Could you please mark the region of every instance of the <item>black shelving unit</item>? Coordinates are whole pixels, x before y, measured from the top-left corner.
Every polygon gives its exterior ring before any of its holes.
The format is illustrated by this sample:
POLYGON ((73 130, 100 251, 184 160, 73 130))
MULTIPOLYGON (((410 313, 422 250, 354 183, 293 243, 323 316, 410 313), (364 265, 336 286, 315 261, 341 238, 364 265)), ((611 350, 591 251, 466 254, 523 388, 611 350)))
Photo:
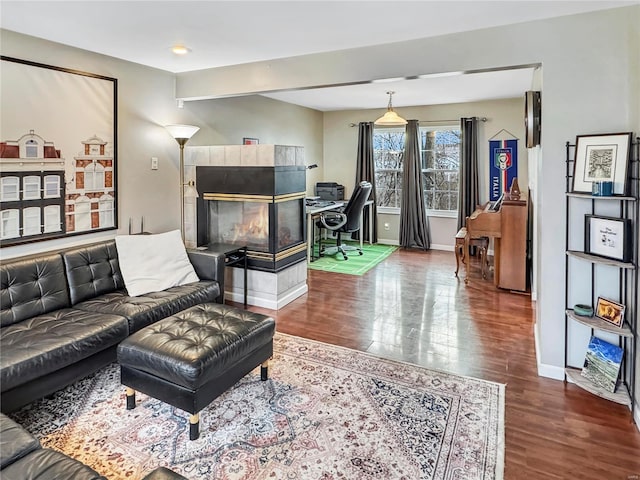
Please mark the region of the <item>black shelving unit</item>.
POLYGON ((596 196, 589 194, 572 192, 575 144, 566 143, 566 193, 565 268, 565 381, 569 379, 582 388, 600 397, 628 406, 633 414, 635 406, 636 387, 635 383, 636 347, 636 340, 638 332, 638 244, 640 234, 640 137, 636 137, 631 147, 628 171, 629 181, 626 195, 596 196), (597 214, 598 208, 608 203, 619 206, 617 218, 632 220, 632 236, 633 258, 628 262, 622 262, 585 253, 584 241, 581 246, 574 240, 572 249, 570 244, 572 212, 579 202, 588 202, 582 205, 583 210, 589 210, 592 215, 597 214), (612 393, 596 385, 581 375, 582 365, 569 365, 569 346, 570 322, 576 322, 590 328, 592 336, 596 331, 617 335, 619 346, 624 349, 623 361, 616 391, 612 393), (595 308, 598 296, 596 277, 598 264, 613 269, 618 269, 618 299, 613 299, 626 306, 624 326, 618 327, 596 317, 578 315, 569 303, 571 282, 584 282, 580 285, 588 290, 589 286, 584 284, 590 281, 590 291, 592 304, 595 308), (572 262, 586 262, 591 265, 590 279, 583 276, 579 278, 571 277, 572 262))

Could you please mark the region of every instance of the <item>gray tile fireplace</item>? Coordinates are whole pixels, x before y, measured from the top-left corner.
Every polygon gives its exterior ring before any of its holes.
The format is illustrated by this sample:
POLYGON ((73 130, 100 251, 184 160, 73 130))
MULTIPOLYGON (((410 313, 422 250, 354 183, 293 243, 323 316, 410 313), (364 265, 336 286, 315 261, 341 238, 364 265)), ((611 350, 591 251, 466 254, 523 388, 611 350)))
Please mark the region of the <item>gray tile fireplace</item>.
POLYGON ((306 257, 304 200, 306 187, 305 182, 305 167, 295 166, 250 166, 246 167, 210 166, 196 166, 196 183, 199 194, 197 205, 197 244, 224 243, 248 247, 249 268, 259 270, 276 272, 306 257))
MULTIPOLYGON (((185 243, 191 248, 217 243, 248 246, 248 304, 275 309, 280 308, 307 291, 305 218, 306 172, 302 147, 271 145, 185 147, 185 181, 194 181, 198 194, 198 199, 185 199, 185 243)), ((225 280, 227 297, 237 301, 242 295, 244 287, 241 273, 238 269, 228 268, 225 280)))

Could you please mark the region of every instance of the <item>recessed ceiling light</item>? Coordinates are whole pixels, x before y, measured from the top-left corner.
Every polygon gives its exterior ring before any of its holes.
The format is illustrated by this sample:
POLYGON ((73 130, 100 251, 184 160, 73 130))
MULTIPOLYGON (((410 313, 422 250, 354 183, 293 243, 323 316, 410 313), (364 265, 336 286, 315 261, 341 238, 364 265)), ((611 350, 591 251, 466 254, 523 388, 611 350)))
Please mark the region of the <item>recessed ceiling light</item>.
POLYGON ((192 50, 187 47, 183 45, 176 45, 171 48, 171 49, 174 54, 180 55, 184 55, 190 52, 192 50))

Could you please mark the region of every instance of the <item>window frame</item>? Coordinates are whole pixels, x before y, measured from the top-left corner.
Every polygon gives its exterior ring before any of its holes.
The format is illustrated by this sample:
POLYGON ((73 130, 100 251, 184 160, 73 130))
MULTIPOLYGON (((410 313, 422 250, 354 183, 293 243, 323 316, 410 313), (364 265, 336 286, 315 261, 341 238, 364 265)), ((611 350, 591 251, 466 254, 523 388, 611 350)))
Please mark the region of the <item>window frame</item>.
POLYGON ((58 198, 61 196, 61 176, 56 174, 46 174, 43 179, 43 199, 58 198), (48 193, 48 192, 52 185, 55 187, 55 193, 53 194, 48 193))
POLYGON ((22 235, 23 237, 27 236, 38 235, 42 234, 43 227, 42 222, 42 209, 38 206, 34 206, 32 207, 27 207, 22 209, 22 222, 23 220, 22 229, 22 235), (35 224, 31 226, 31 222, 35 220, 35 224))
MULTIPOLYGON (((432 131, 451 130, 460 131, 460 126, 448 123, 437 124, 437 125, 419 126, 420 134, 424 131, 432 131)), ((444 210, 428 209, 425 204, 426 211, 426 215, 430 217, 457 218, 458 214, 458 210, 444 210)), ((377 213, 400 215, 402 208, 398 205, 397 207, 381 206, 377 206, 377 213)), ((381 132, 396 132, 406 134, 404 127, 374 127, 374 131, 373 135, 376 135, 376 131, 381 132)), ((421 168, 421 175, 431 172, 436 172, 440 171, 447 172, 454 172, 454 170, 434 169, 421 168)), ((397 175, 402 175, 402 169, 395 169, 397 175)), ((420 148, 421 161, 422 161, 423 153, 427 151, 420 148)), ((380 171, 374 166, 374 174, 380 171)), ((460 170, 455 171, 459 176, 460 170)), ((393 169, 383 169, 386 170, 395 170, 393 169)), ((376 183, 376 188, 379 186, 376 183)))
POLYGON ((61 210, 61 206, 57 204, 43 206, 43 233, 50 233, 62 231, 61 210))
POLYGON ((84 167, 84 186, 85 190, 90 192, 101 191, 105 190, 106 174, 105 176, 106 169, 101 163, 94 162, 84 167))
MULTIPOLYGON (((454 130, 460 132, 460 124, 454 124, 442 123, 442 124, 420 127, 420 132, 425 131, 447 131, 454 130)), ((448 218, 457 218, 458 214, 457 205, 455 210, 426 209, 426 216, 448 218)), ((450 172, 458 174, 459 178, 460 170, 459 166, 457 170, 445 169, 433 169, 421 168, 421 174, 433 172, 450 172)), ((422 154, 427 151, 421 149, 420 153, 422 159, 422 154)), ((458 158, 460 162, 460 151, 458 158)))
POLYGON ((21 184, 20 177, 12 175, 10 176, 4 176, 0 178, 0 202, 12 202, 20 200, 21 188, 21 184), (15 187, 15 195, 9 196, 7 192, 8 187, 15 187))
POLYGON ((11 239, 20 237, 20 209, 8 209, 0 211, 0 238, 5 239, 11 239), (5 224, 9 222, 15 222, 15 228, 8 233, 5 228, 5 224))
POLYGON ((111 225, 114 223, 114 199, 109 195, 103 195, 98 202, 99 222, 101 227, 102 227, 108 224, 111 225))
POLYGON ((42 197, 42 193, 41 189, 42 185, 42 180, 41 176, 37 175, 25 175, 22 179, 22 200, 40 200, 42 197), (35 192, 31 192, 32 189, 33 191, 35 186, 35 192), (31 195, 31 193, 36 193, 35 195, 31 195))

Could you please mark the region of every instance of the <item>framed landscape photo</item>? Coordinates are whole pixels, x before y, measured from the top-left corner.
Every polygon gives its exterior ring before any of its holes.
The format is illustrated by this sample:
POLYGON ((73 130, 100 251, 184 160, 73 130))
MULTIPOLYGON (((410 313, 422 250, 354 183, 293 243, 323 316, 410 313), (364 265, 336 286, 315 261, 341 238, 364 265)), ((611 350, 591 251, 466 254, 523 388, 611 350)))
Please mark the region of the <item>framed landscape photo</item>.
POLYGON ((599 296, 597 304, 595 315, 599 318, 619 327, 623 326, 626 306, 599 296))
POLYGON ((580 135, 576 137, 576 141, 573 182, 572 192, 592 193, 592 182, 613 181, 613 195, 626 195, 627 177, 632 132, 625 133, 590 135, 580 135))
POLYGON ((592 336, 588 345, 581 375, 589 380, 594 384, 612 393, 615 392, 623 356, 624 352, 622 348, 604 341, 597 337, 592 336))
POLYGON ((585 215, 585 253, 599 256, 623 262, 629 262, 631 258, 633 248, 632 243, 631 224, 631 220, 612 217, 608 217, 592 215, 585 215))

